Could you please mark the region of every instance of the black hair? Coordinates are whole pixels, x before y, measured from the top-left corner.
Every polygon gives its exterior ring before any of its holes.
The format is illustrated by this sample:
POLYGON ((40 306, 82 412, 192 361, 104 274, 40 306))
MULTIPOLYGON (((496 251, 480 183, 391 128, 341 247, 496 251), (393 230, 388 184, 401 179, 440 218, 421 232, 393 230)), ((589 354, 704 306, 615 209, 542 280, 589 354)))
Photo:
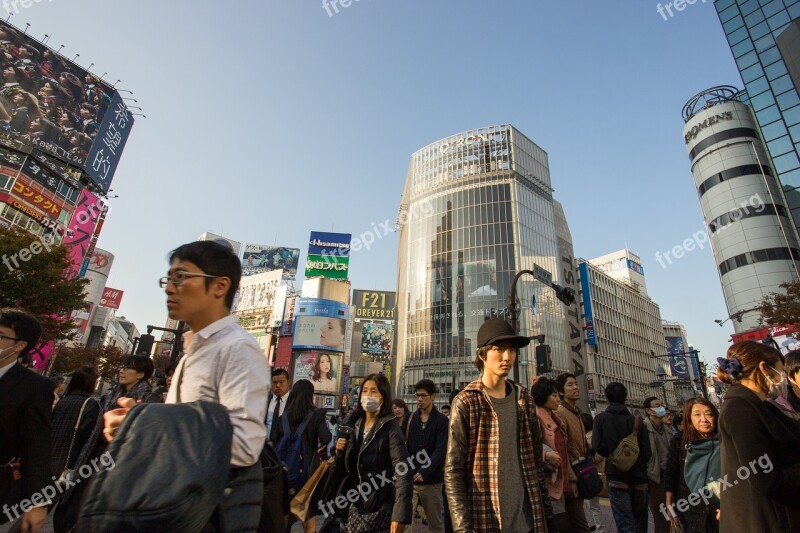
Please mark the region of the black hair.
MULTIPOLYGON (((361 398, 365 384, 369 381, 375 382, 383 400, 378 417, 383 417, 391 414, 392 399, 391 396, 391 388, 388 379, 382 373, 374 373, 365 377, 359 389, 359 398, 361 398)), ((351 423, 355 423, 358 419, 366 417, 366 413, 360 402, 356 404, 355 409, 350 418, 351 423)))
POLYGON ((144 374, 142 381, 149 381, 153 374, 154 370, 154 366, 152 361, 148 356, 135 355, 126 357, 121 365, 144 374))
POLYGON ((76 391, 84 392, 91 395, 93 392, 98 379, 98 372, 96 368, 88 365, 80 367, 72 373, 70 381, 64 393, 64 397, 76 391))
POLYGON ((321 381, 322 377, 323 377, 320 368, 321 360, 323 357, 327 357, 330 365, 330 370, 323 376, 327 379, 334 379, 334 370, 333 372, 334 365, 332 356, 327 353, 321 352, 317 358, 313 366, 312 373, 312 380, 317 381, 321 381))
POLYGON ((593 430, 594 420, 590 413, 581 412, 579 415, 584 428, 584 431, 588 433, 588 432, 593 430))
POLYGON ((535 404, 540 407, 545 405, 552 393, 558 391, 557 386, 555 381, 546 377, 541 377, 532 384, 530 392, 535 404))
POLYGON ((444 410, 445 408, 449 410, 451 409, 449 404, 444 404, 446 405, 442 405, 440 410, 444 410))
POLYGON ((437 394, 437 389, 435 383, 431 380, 426 378, 417 382, 414 388, 415 392, 419 390, 425 390, 428 394, 433 395, 437 394))
POLYGON ((35 316, 18 309, 5 308, 0 310, 0 326, 7 327, 13 330, 15 336, 18 340, 26 343, 26 345, 19 354, 19 358, 25 357, 30 351, 34 349, 39 342, 42 333, 42 329, 39 321, 35 316))
POLYGON ((293 429, 299 426, 309 411, 314 408, 313 399, 314 391, 314 387, 310 380, 302 379, 294 383, 292 387, 290 396, 291 400, 287 405, 285 409, 285 414, 288 418, 289 426, 293 429))
POLYGON ((575 375, 571 373, 566 372, 559 374, 556 378, 556 383, 558 392, 563 395, 566 382, 569 378, 578 380, 575 375))
MULTIPOLYGON (((205 273, 214 276, 230 278, 230 286, 225 297, 225 305, 229 310, 232 306, 234 297, 239 287, 242 272, 241 263, 230 246, 213 241, 196 241, 182 245, 170 252, 169 260, 170 264, 176 259, 193 263, 205 273)), ((206 289, 208 290, 214 278, 205 278, 206 289)))
POLYGON ((628 392, 626 388, 622 383, 616 382, 611 382, 606 385, 605 389, 605 393, 607 400, 611 403, 618 403, 623 404, 627 401, 628 392))
POLYGON ((285 375, 287 379, 288 382, 289 380, 289 375, 288 371, 282 368, 279 368, 272 370, 272 378, 276 377, 277 376, 285 375))
POLYGON ((473 363, 476 368, 481 372, 483 372, 485 359, 491 347, 487 346, 477 348, 476 353, 476 357, 473 363))
POLYGON ((409 412, 409 409, 407 405, 403 400, 399 398, 396 398, 391 401, 393 407, 394 406, 399 407, 404 410, 404 414, 409 412))
POLYGON ((800 350, 794 350, 786 354, 784 362, 784 369, 788 377, 794 379, 795 375, 800 369, 800 350))
POLYGON ((659 398, 655 396, 650 396, 652 397, 649 397, 644 400, 643 406, 645 409, 649 409, 653 408, 651 406, 653 401, 657 401, 660 399, 659 398))

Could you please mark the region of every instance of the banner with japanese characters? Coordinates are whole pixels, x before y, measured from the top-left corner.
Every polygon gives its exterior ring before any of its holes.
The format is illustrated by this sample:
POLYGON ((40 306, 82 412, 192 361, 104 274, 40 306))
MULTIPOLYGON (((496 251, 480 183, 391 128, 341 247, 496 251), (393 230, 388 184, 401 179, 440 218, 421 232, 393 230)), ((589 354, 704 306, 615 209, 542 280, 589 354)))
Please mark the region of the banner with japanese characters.
POLYGON ((86 172, 104 193, 108 193, 112 179, 128 137, 133 123, 132 117, 119 93, 117 91, 112 98, 111 103, 89 152, 86 168, 86 172))

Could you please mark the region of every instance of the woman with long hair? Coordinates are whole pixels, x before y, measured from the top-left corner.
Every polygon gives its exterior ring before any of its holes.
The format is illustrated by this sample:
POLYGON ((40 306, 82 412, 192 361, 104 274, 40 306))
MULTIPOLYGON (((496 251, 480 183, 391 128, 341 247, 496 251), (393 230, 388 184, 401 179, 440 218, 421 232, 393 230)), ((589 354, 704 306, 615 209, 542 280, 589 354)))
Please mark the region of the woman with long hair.
POLYGON ((374 485, 354 503, 348 503, 346 532, 387 531, 394 533, 403 533, 406 526, 412 524, 411 511, 412 485, 408 465, 408 454, 400 428, 394 421, 394 416, 391 410, 391 394, 389 381, 383 374, 370 374, 365 378, 360 390, 359 402, 347 423, 355 430, 351 438, 338 438, 336 445, 336 451, 345 451, 345 463, 349 475, 348 482, 339 494, 347 494, 348 490, 368 484, 370 480, 393 479, 393 484, 381 483, 373 491, 374 485))
MULTIPOLYGON (((293 435, 306 418, 310 417, 301 437, 303 444, 303 458, 308 458, 306 462, 306 472, 312 473, 316 470, 320 463, 318 451, 320 447, 324 447, 333 439, 326 422, 325 410, 316 408, 313 402, 314 392, 314 385, 308 380, 302 379, 295 382, 290 393, 291 400, 278 420, 271 428, 272 436, 272 442, 279 443, 285 432, 286 426, 293 435)), ((304 522, 304 533, 314 533, 316 529, 316 517, 312 516, 304 522)), ((288 527, 294 521, 293 517, 289 517, 288 527)))
POLYGON ((707 483, 720 477, 720 466, 718 430, 719 412, 711 402, 703 398, 693 398, 686 402, 683 409, 684 431, 675 435, 671 440, 665 473, 663 479, 666 496, 665 504, 666 512, 665 516, 655 516, 654 520, 665 520, 678 521, 686 533, 716 533, 720 528, 715 514, 719 508, 718 485, 707 483), (697 505, 691 506, 684 512, 672 505, 679 500, 687 499, 692 491, 696 492, 704 487, 707 497, 697 505), (699 480, 694 473, 702 470, 704 479, 699 480), (696 487, 697 481, 703 482, 701 487, 696 487), (707 496, 714 491, 718 493, 712 497, 707 496), (693 487, 689 487, 688 482, 693 482, 693 487), (690 472, 685 471, 687 466, 690 472))
POLYGON ((51 468, 52 473, 57 479, 66 468, 73 469, 82 448, 89 438, 100 414, 100 404, 90 396, 94 391, 98 378, 98 371, 92 366, 82 366, 73 372, 69 383, 62 398, 54 407, 52 421, 52 445, 51 468))
POLYGON ((312 381, 315 389, 319 392, 336 392, 336 382, 333 362, 331 356, 326 353, 322 353, 317 357, 312 370, 312 381))
POLYGON ((718 358, 719 367, 717 377, 730 386, 726 393, 720 414, 719 433, 721 448, 721 477, 728 482, 721 486, 720 532, 737 533, 741 531, 800 532, 800 499, 796 496, 800 490, 800 433, 797 422, 786 416, 773 404, 764 400, 780 396, 787 384, 782 355, 772 347, 755 341, 744 341, 732 345, 728 350, 726 358, 718 358))

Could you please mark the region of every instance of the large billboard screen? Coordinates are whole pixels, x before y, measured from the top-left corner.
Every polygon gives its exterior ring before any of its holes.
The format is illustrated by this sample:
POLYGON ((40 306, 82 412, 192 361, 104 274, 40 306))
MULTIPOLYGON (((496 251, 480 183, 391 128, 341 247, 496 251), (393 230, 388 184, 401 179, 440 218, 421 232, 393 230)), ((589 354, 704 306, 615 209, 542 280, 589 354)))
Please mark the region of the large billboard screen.
POLYGON ((106 192, 133 120, 116 90, 84 69, 4 21, 0 20, 0 62, 4 83, 0 89, 0 128, 26 144, 82 169, 106 192))
POLYGON ((273 307, 275 293, 282 280, 282 271, 272 271, 242 278, 239 289, 239 296, 237 301, 234 306, 234 311, 238 313, 258 309, 267 309, 271 315, 273 307))
POLYGON ((296 276, 300 250, 297 248, 291 248, 252 244, 246 244, 242 259, 242 266, 243 276, 248 276, 275 270, 282 270, 288 277, 293 278, 296 276))
POLYGON ((370 319, 393 320, 395 318, 396 296, 396 292, 386 291, 375 291, 361 290, 355 289, 353 293, 352 303, 355 307, 355 319, 365 318, 370 319))
POLYGON ((337 394, 340 387, 342 354, 325 351, 301 351, 294 354, 294 362, 292 378, 293 382, 302 379, 309 380, 314 385, 315 393, 322 394, 337 394))
POLYGON ((328 350, 344 352, 346 324, 348 316, 348 306, 336 301, 314 298, 298 298, 296 302, 293 324, 293 349, 328 350))
POLYGON ((394 326, 392 323, 377 322, 363 322, 362 328, 361 354, 366 353, 374 355, 389 355, 392 349, 394 326))

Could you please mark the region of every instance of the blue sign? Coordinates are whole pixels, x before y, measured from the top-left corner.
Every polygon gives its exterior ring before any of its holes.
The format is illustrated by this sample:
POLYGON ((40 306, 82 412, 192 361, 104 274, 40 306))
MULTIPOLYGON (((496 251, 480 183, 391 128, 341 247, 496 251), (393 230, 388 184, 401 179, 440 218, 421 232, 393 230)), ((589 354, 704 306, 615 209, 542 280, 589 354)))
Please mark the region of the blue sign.
POLYGON ((320 232, 312 231, 310 235, 308 254, 347 257, 350 255, 351 234, 320 232))
POLYGON ((95 184, 101 189, 104 194, 108 193, 112 179, 133 124, 133 119, 118 91, 114 95, 104 117, 90 150, 86 163, 86 172, 95 184))
POLYGON ((643 276, 644 276, 644 274, 643 267, 639 264, 630 259, 627 259, 627 265, 629 269, 634 271, 638 273, 643 276))
POLYGON ((666 347, 672 374, 680 379, 690 380, 688 363, 685 356, 682 355, 685 351, 683 342, 681 337, 665 337, 666 347))
POLYGON ((340 352, 345 352, 345 342, 346 326, 349 308, 343 303, 331 300, 314 298, 298 298, 294 307, 292 350, 326 350, 340 352))
POLYGON ((584 309, 586 334, 587 336, 587 344, 592 345, 596 345, 597 343, 596 334, 593 319, 593 309, 591 299, 591 293, 589 281, 589 274, 588 265, 582 262, 579 266, 579 270, 581 281, 582 296, 584 309))

